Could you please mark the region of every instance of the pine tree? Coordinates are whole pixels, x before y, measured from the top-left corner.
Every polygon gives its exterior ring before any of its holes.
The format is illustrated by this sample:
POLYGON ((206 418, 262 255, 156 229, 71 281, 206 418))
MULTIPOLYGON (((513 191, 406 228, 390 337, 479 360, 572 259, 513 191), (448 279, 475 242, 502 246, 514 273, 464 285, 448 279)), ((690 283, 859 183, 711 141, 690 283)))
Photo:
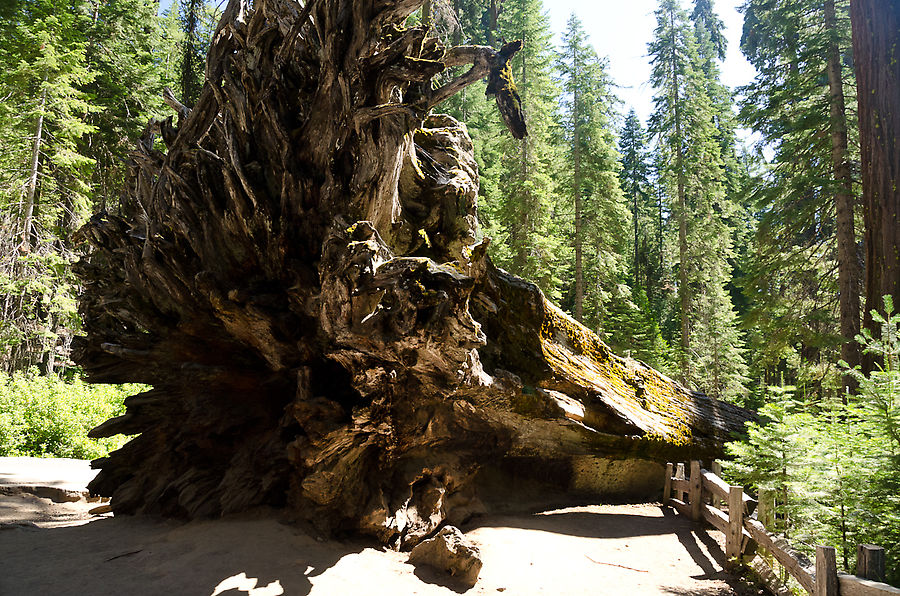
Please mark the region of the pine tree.
POLYGON ((792 537, 797 530, 803 527, 802 519, 813 498, 809 491, 810 479, 814 477, 808 456, 817 443, 816 420, 794 398, 795 386, 774 386, 768 388, 771 395, 759 412, 762 423, 747 423, 747 439, 725 445, 731 460, 725 464, 727 477, 734 482, 760 489, 769 489, 775 492, 777 531, 787 537, 792 537))
POLYGON ((756 262, 752 292, 758 296, 773 294, 760 303, 755 316, 764 325, 776 326, 772 334, 784 340, 771 343, 771 354, 791 352, 790 345, 802 344, 801 361, 817 361, 823 348, 825 362, 832 360, 828 352, 843 339, 842 357, 849 362, 859 362, 859 352, 851 340, 859 330, 859 272, 854 221, 859 188, 854 188, 850 171, 856 127, 844 99, 853 96, 853 76, 847 59, 850 41, 846 0, 812 5, 801 0, 772 3, 753 0, 747 4, 741 49, 759 73, 752 85, 745 87, 740 119, 762 135, 760 143, 775 150, 774 160, 752 195, 762 215, 759 231, 760 254, 756 262), (789 289, 786 295, 779 295, 771 279, 782 278, 789 289), (781 311, 777 321, 769 317, 771 311, 781 311))
POLYGON ((694 0, 694 7, 691 15, 691 19, 697 27, 698 31, 701 30, 706 32, 706 36, 709 42, 710 51, 708 56, 704 56, 704 59, 712 58, 716 58, 720 61, 724 61, 726 56, 727 42, 724 24, 715 12, 712 0, 694 0))
POLYGON ((567 175, 560 177, 561 188, 570 198, 574 222, 572 237, 574 253, 574 318, 596 326, 602 309, 602 297, 613 286, 624 269, 624 235, 628 214, 619 185, 618 175, 619 165, 610 120, 613 101, 603 63, 596 55, 579 20, 572 14, 564 33, 557 63, 562 87, 562 133, 566 148, 567 175))
POLYGON ((526 274, 554 299, 560 296, 559 264, 567 260, 555 214, 560 207, 552 173, 557 172, 560 155, 554 140, 559 91, 552 78, 553 53, 548 20, 542 13, 543 8, 541 0, 505 0, 498 27, 506 39, 522 39, 525 47, 513 57, 512 67, 528 123, 528 136, 518 142, 503 129, 497 144, 499 155, 493 174, 497 183, 496 193, 486 194, 485 210, 489 224, 485 233, 496 237, 494 257, 498 264, 516 274, 526 274))
POLYGON ((103 210, 116 201, 123 181, 124 167, 123 157, 132 149, 138 137, 150 118, 170 115, 171 111, 162 105, 164 67, 166 58, 157 12, 157 0, 109 0, 95 5, 83 27, 87 44, 87 67, 96 76, 84 89, 100 109, 88 119, 97 130, 83 138, 82 151, 93 159, 96 165, 91 176, 94 201, 103 210))
POLYGON ((669 345, 663 337, 662 332, 645 293, 640 286, 632 287, 622 284, 612 291, 603 325, 603 336, 616 353, 635 358, 667 374, 672 374, 674 363, 669 345))
POLYGON ((633 245, 630 254, 631 258, 632 286, 641 287, 648 297, 652 296, 657 288, 651 286, 651 280, 658 283, 662 276, 661 252, 656 241, 658 211, 653 190, 650 183, 650 165, 648 161, 648 151, 645 132, 635 112, 632 108, 625 119, 619 141, 622 168, 620 174, 620 185, 627 200, 632 214, 633 245))
POLYGON ((0 17, 0 60, 9 67, 0 72, 0 85, 5 94, 0 109, 0 220, 5 258, 0 273, 0 304, 3 308, 0 331, 0 364, 8 372, 39 364, 46 372, 54 371, 57 349, 64 349, 76 317, 69 263, 74 258, 60 239, 60 230, 68 229, 90 208, 87 181, 93 161, 79 150, 82 137, 95 131, 86 119, 98 109, 82 89, 95 78, 87 68, 86 45, 81 26, 89 12, 87 3, 66 4, 53 0, 20 1, 17 10, 0 17))
POLYGON ((731 272, 730 260, 734 257, 730 222, 735 213, 735 205, 726 194, 725 163, 722 154, 722 130, 716 126, 718 112, 709 92, 718 83, 709 77, 716 71, 705 68, 693 28, 676 0, 662 0, 656 14, 658 24, 649 47, 653 69, 651 82, 657 90, 651 128, 656 135, 661 156, 666 166, 662 173, 670 199, 670 208, 678 230, 678 290, 680 307, 680 371, 683 382, 693 384, 715 397, 737 399, 744 391, 746 368, 743 358, 742 340, 737 329, 737 317, 726 288, 731 272))
POLYGON ((204 60, 203 45, 201 39, 201 31, 203 16, 202 10, 204 4, 203 0, 180 0, 180 14, 184 36, 182 44, 181 78, 180 77, 182 102, 189 106, 193 105, 199 96, 201 87, 204 77, 202 71, 204 60))

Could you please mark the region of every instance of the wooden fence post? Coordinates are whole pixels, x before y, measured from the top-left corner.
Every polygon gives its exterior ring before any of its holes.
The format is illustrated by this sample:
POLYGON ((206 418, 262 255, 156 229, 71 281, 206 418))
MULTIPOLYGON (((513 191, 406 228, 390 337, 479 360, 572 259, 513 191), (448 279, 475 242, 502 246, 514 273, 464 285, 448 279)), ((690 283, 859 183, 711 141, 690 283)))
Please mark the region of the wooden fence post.
POLYGON ((671 462, 666 464, 665 480, 664 484, 663 499, 663 506, 671 506, 672 479, 674 465, 671 462))
POLYGON ((726 534, 726 556, 731 565, 733 560, 740 560, 742 543, 743 515, 743 488, 740 486, 730 486, 728 498, 728 530, 726 534))
MULTIPOLYGON (((775 494, 772 489, 759 488, 758 497, 757 519, 767 531, 772 532, 774 525, 775 513, 774 500, 775 494)), ((761 554, 770 567, 774 564, 773 555, 766 549, 761 548, 761 554)))
POLYGON ((772 530, 774 526, 775 514, 775 493, 773 489, 760 488, 758 495, 758 499, 757 520, 768 530, 772 530))
POLYGON ((839 587, 836 564, 836 552, 834 547, 820 546, 816 546, 816 558, 815 591, 814 596, 839 596, 839 587))
POLYGON ((859 544, 857 550, 857 568, 856 575, 859 577, 879 582, 885 582, 885 552, 884 548, 872 545, 864 544, 859 544))
MULTIPOLYGON (((710 471, 718 477, 722 479, 722 467, 720 462, 713 460, 711 463, 710 471)), ((711 496, 711 505, 717 508, 721 509, 723 505, 723 502, 714 496, 711 496)))
MULTIPOLYGON (((685 468, 684 463, 679 462, 676 467, 676 471, 675 478, 681 480, 685 480, 685 468)), ((683 502, 685 501, 685 496, 683 491, 680 488, 675 490, 675 494, 677 499, 683 502)))
POLYGON ((691 461, 690 480, 690 491, 689 496, 691 508, 691 515, 693 521, 701 521, 701 496, 702 492, 701 485, 700 461, 694 460, 691 461))

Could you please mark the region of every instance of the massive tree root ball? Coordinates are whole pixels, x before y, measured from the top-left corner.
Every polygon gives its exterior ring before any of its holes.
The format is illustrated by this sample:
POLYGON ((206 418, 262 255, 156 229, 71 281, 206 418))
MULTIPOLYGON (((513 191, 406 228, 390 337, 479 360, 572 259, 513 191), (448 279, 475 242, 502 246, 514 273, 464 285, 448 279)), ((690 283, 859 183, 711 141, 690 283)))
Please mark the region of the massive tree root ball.
POLYGON ((187 517, 214 516, 262 505, 279 506, 326 531, 359 531, 408 548, 442 525, 479 510, 501 477, 565 491, 652 492, 662 481, 660 460, 714 454, 749 415, 739 408, 690 392, 639 362, 616 357, 596 336, 549 303, 535 286, 492 266, 476 219, 477 168, 465 126, 446 116, 429 114, 433 107, 509 58, 488 47, 445 48, 424 29, 401 26, 423 0, 255 0, 231 0, 213 39, 202 96, 192 108, 179 106, 178 121, 151 122, 132 159, 120 214, 98 213, 80 232, 92 248, 77 268, 85 287, 81 307, 87 336, 79 339, 74 356, 94 383, 142 382, 153 388, 126 400, 127 412, 93 430, 91 435, 136 434, 123 448, 102 460, 90 490, 111 497, 115 513, 150 512, 187 517), (468 63, 472 68, 441 86, 431 83, 436 75, 468 63))

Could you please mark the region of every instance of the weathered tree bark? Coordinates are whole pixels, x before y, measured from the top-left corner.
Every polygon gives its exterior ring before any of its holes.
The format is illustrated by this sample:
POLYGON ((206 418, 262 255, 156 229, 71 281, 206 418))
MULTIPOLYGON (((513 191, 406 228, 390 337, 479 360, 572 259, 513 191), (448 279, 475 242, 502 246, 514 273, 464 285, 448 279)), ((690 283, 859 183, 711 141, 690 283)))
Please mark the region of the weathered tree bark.
POLYGON ((852 0, 850 4, 854 60, 857 81, 866 254, 866 298, 864 326, 879 335, 881 330, 871 317, 872 309, 883 313, 882 295, 892 295, 895 306, 900 305, 900 191, 900 76, 900 4, 875 0, 852 0))
POLYGON ((443 48, 421 28, 404 29, 399 25, 422 1, 311 0, 304 8, 289 0, 231 1, 211 46, 207 85, 176 131, 170 121, 156 124, 169 148, 164 155, 153 143, 151 127, 138 147, 122 197, 123 217, 99 213, 80 232, 94 248, 77 268, 85 286, 81 308, 87 333, 73 355, 93 382, 143 381, 154 388, 126 400, 127 412, 92 431, 92 435, 139 434, 120 450, 94 464, 102 469, 89 488, 111 498, 116 513, 150 512, 187 516, 218 515, 262 504, 282 506, 325 531, 361 531, 401 546, 412 546, 445 522, 478 510, 477 490, 491 482, 491 470, 530 470, 533 476, 548 474, 561 489, 578 488, 598 469, 589 462, 629 458, 642 462, 713 454, 749 416, 745 411, 689 391, 642 364, 614 356, 598 338, 545 300, 536 286, 492 267, 476 219, 477 169, 465 126, 446 116, 426 114, 436 102, 488 73, 501 52, 479 47, 443 48), (464 62, 474 63, 470 72, 438 89, 429 86, 433 75, 464 62))

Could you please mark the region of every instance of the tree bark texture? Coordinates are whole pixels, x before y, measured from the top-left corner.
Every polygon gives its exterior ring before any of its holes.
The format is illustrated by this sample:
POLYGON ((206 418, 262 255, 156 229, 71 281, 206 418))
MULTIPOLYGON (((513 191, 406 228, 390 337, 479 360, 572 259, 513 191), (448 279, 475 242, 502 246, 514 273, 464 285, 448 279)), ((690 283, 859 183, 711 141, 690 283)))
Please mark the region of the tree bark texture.
MULTIPOLYGON (((575 234, 574 238, 575 258, 575 294, 574 317, 579 323, 583 321, 584 284, 583 273, 583 209, 581 169, 580 121, 579 106, 579 87, 577 83, 574 87, 573 108, 573 147, 574 167, 573 178, 575 221, 575 234)), ((573 44, 573 76, 578 80, 578 69, 577 54, 573 44)))
POLYGON ((40 166, 40 151, 43 138, 43 125, 47 91, 43 89, 37 119, 35 136, 33 142, 28 181, 26 185, 25 202, 23 217, 23 228, 21 249, 25 252, 30 252, 31 246, 33 217, 35 201, 39 184, 40 166))
POLYGON ((883 312, 882 295, 892 295, 895 306, 900 304, 900 188, 900 83, 900 4, 878 0, 851 0, 850 7, 855 68, 857 81, 866 254, 866 301, 864 325, 875 333, 881 334, 871 315, 872 310, 883 312))
POLYGON ((670 25, 672 33, 671 50, 673 55, 672 66, 672 92, 671 103, 674 111, 675 137, 677 145, 675 159, 678 209, 679 237, 679 277, 678 292, 680 304, 681 323, 680 360, 680 379, 683 384, 692 381, 691 362, 689 351, 691 335, 690 320, 690 297, 688 283, 687 207, 686 194, 686 179, 684 157, 682 119, 680 99, 678 93, 679 87, 677 65, 674 15, 670 15, 670 25))
POLYGON ((143 382, 153 389, 126 399, 127 412, 93 430, 91 435, 136 434, 123 448, 94 463, 101 469, 90 490, 110 497, 116 513, 152 512, 180 516, 215 516, 260 505, 279 506, 322 530, 363 532, 399 546, 410 547, 445 523, 478 509, 478 490, 487 467, 513 461, 560 472, 575 457, 639 458, 647 461, 713 455, 750 414, 688 390, 640 363, 617 357, 593 334, 548 302, 536 286, 492 266, 476 220, 477 168, 465 126, 446 116, 427 114, 435 103, 488 73, 499 53, 488 47, 444 48, 422 28, 405 29, 400 25, 423 1, 312 0, 304 6, 287 0, 230 1, 213 41, 202 95, 177 128, 170 122, 152 123, 135 152, 122 198, 123 216, 98 213, 79 233, 93 248, 77 267, 85 287, 81 308, 87 334, 77 342, 74 356, 92 382, 143 382), (466 62, 474 65, 463 77, 432 90, 432 76, 466 62), (152 140, 157 129, 169 148, 164 154, 152 140))
MULTIPOLYGON (((824 0, 824 18, 826 30, 830 36, 828 47, 827 66, 830 96, 830 125, 832 152, 832 167, 836 186, 834 196, 836 219, 836 235, 838 270, 838 280, 840 296, 840 327, 843 340, 841 357, 852 368, 860 364, 860 349, 855 339, 860 330, 860 300, 859 269, 856 248, 856 235, 854 227, 854 215, 856 199, 852 191, 852 178, 848 154, 847 124, 840 52, 837 37, 837 23, 834 0, 824 0)), ((844 390, 855 391, 855 381, 847 374, 842 381, 844 390)))

